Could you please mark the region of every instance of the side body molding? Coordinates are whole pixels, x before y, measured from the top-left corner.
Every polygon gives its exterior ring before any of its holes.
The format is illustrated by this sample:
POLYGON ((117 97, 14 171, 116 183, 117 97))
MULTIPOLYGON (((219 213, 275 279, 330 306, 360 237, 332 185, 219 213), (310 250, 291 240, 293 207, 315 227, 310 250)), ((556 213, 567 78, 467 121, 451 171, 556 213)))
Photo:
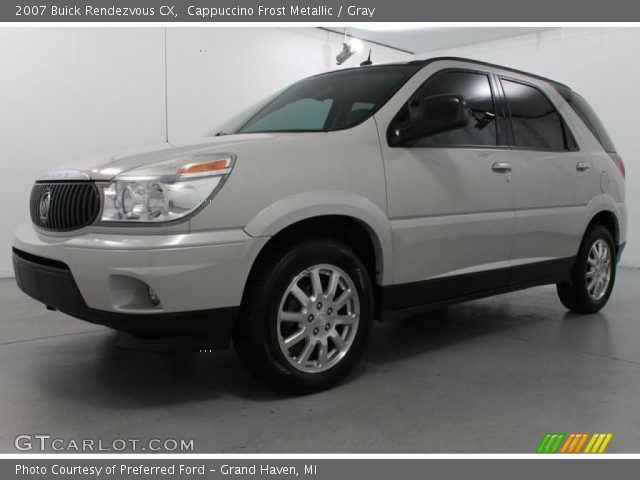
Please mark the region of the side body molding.
POLYGON ((349 217, 359 221, 369 231, 375 248, 378 276, 377 280, 382 285, 388 285, 392 283, 393 275, 393 253, 391 227, 389 220, 381 208, 365 197, 342 191, 314 191, 292 195, 279 200, 259 212, 245 227, 245 232, 252 237, 271 237, 287 227, 301 221, 316 217, 328 215, 337 215, 349 217))

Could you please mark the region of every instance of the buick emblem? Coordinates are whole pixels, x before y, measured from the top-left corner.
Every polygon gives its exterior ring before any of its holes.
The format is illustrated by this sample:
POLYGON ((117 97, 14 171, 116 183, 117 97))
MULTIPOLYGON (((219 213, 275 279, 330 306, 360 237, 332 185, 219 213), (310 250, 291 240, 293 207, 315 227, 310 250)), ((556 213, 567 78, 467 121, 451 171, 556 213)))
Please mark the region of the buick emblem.
POLYGON ((40 198, 39 205, 39 217, 41 222, 46 223, 49 213, 51 201, 51 191, 47 188, 42 194, 40 198))

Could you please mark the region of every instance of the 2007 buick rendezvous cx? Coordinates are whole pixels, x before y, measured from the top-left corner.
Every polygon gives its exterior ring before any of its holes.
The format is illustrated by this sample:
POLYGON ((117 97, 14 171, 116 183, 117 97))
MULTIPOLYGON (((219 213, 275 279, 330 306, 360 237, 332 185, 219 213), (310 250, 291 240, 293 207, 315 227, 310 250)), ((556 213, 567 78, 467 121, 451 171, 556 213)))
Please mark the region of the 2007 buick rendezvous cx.
POLYGON ((276 386, 301 392, 326 388, 345 376, 359 358, 373 319, 402 317, 441 305, 544 284, 555 284, 563 305, 581 314, 600 310, 608 300, 614 284, 617 262, 626 240, 624 166, 600 121, 584 99, 563 84, 511 69, 462 59, 441 58, 424 61, 347 69, 303 79, 228 124, 221 133, 198 144, 50 171, 36 181, 31 197, 31 222, 16 229, 13 263, 19 288, 48 306, 76 317, 143 336, 202 335, 226 346, 230 337, 243 363, 260 378, 276 386))

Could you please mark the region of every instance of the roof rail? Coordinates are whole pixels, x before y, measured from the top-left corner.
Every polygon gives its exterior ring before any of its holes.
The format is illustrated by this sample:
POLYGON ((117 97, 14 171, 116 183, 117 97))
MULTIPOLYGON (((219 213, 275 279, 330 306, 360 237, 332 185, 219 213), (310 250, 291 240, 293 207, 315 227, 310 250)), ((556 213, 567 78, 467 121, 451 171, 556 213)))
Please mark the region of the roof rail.
POLYGON ((546 81, 567 101, 571 100, 571 95, 572 91, 570 87, 564 84, 542 76, 519 70, 513 68, 467 58, 457 57, 434 57, 428 59, 411 61, 407 64, 424 66, 437 61, 461 61, 491 67, 498 68, 540 80, 546 81))

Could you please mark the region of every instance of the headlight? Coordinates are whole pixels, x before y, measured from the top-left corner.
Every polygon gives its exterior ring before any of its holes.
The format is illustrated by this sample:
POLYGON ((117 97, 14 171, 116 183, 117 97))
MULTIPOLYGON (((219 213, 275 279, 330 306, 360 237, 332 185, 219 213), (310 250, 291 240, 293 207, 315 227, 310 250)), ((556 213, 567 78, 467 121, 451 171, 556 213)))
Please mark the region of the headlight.
POLYGON ((156 223, 173 221, 188 215, 213 198, 230 173, 233 166, 234 157, 225 153, 224 155, 205 155, 151 165, 132 170, 118 176, 107 186, 103 189, 103 203, 102 222, 151 222, 156 223))

